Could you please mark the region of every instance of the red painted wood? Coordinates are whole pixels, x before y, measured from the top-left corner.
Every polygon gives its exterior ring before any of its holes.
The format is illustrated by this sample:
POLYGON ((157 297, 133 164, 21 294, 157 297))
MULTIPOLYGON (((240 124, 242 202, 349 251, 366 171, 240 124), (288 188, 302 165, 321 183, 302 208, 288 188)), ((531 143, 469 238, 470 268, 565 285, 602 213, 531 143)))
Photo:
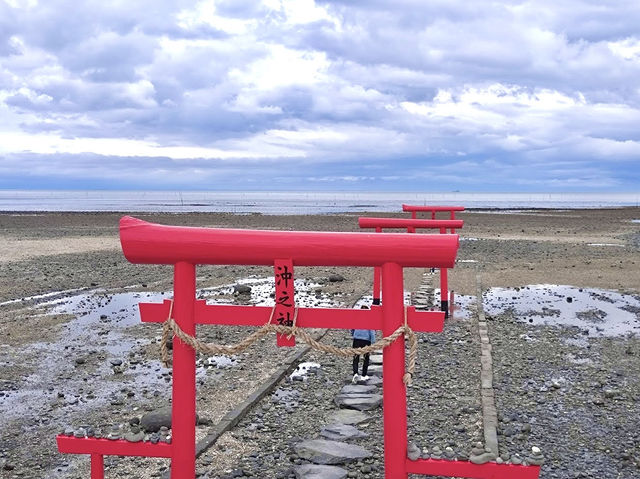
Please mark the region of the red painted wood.
MULTIPOLYGON (((195 427, 196 417, 195 350, 175 337, 173 343, 172 433, 173 452, 171 464, 171 479, 195 479, 195 427)), ((175 295, 173 311, 173 318, 183 331, 191 336, 195 336, 194 306, 195 298, 195 265, 183 262, 175 264, 174 273, 174 287, 175 295)))
MULTIPOLYGON (((359 226, 362 228, 375 228, 377 232, 381 232, 383 228, 406 228, 408 233, 415 233, 417 228, 424 229, 432 228, 439 229, 440 234, 447 234, 447 228, 451 228, 451 233, 454 233, 455 228, 462 228, 464 223, 462 220, 439 220, 415 219, 416 211, 412 211, 412 219, 402 218, 386 218, 364 217, 359 217, 359 226)), ((441 289, 441 309, 446 312, 448 317, 447 299, 448 289, 446 268, 440 268, 441 289)), ((374 272, 374 299, 376 293, 380 288, 380 276, 374 272)), ((431 216, 435 217, 435 211, 433 211, 431 216)), ((450 208, 448 207, 433 207, 436 208, 450 208)), ((454 207, 459 208, 465 209, 462 207, 454 207)))
POLYGON ((90 438, 78 438, 62 435, 58 435, 56 438, 58 449, 61 453, 130 456, 159 457, 169 458, 172 454, 172 445, 164 443, 153 444, 149 442, 138 442, 134 443, 123 440, 114 440, 90 438))
MULTIPOLYGON (((384 435, 385 465, 385 479, 406 479, 407 437, 406 387, 403 381, 405 370, 405 340, 402 336, 383 350, 383 413, 384 435)), ((404 294, 402 270, 397 264, 387 263, 382 266, 382 290, 384 295, 382 304, 383 316, 383 325, 382 332, 384 336, 388 336, 404 323, 404 294)))
POLYGON ((456 461, 425 459, 412 460, 406 459, 406 472, 412 474, 419 474, 433 476, 439 476, 469 478, 478 479, 537 479, 539 476, 540 466, 528 466, 508 464, 499 464, 491 462, 480 465, 474 464, 468 461, 456 461))
POLYGON ((120 239, 125 256, 131 263, 174 264, 181 261, 201 264, 272 265, 275 258, 290 258, 296 266, 379 266, 386 262, 392 262, 404 267, 453 267, 458 247, 458 237, 454 235, 418 235, 396 234, 312 232, 247 230, 179 227, 153 224, 131 217, 123 217, 120 222, 120 239))
POLYGON ((91 472, 91 479, 104 479, 104 456, 101 454, 91 454, 90 464, 91 472))
POLYGON ((401 229, 408 228, 414 229, 452 229, 450 228, 458 229, 462 228, 464 224, 464 220, 438 220, 420 219, 398 218, 359 217, 358 221, 360 228, 392 228, 401 229))
MULTIPOLYGON (((372 306, 370 310, 365 310, 341 308, 298 308, 297 326, 307 328, 344 329, 365 329, 382 330, 382 307, 372 306)), ((195 324, 262 326, 268 322, 273 307, 261 306, 209 305, 203 300, 196 300, 195 305, 195 324)), ((407 310, 408 325, 416 332, 441 332, 444 320, 444 313, 436 311, 416 311, 415 307, 409 306, 407 310)), ((167 319, 170 308, 171 300, 166 300, 162 303, 139 303, 142 322, 151 322, 162 323, 167 319)))
MULTIPOLYGON (((272 319, 272 323, 284 326, 293 326, 293 322, 295 315, 295 298, 294 287, 293 264, 290 259, 276 259, 274 265, 275 289, 275 311, 272 319)), ((286 337, 288 335, 277 334, 277 347, 291 347, 295 346, 295 336, 286 337)))
POLYGON ((432 205, 412 205, 402 204, 402 210, 406 212, 436 212, 463 211, 466 209, 462 206, 454 206, 432 205))

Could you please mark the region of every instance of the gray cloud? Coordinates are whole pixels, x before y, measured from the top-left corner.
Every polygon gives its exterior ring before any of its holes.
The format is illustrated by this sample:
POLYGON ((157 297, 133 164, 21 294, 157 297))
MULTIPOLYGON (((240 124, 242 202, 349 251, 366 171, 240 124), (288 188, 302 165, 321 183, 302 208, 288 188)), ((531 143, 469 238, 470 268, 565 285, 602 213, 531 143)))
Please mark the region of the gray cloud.
POLYGON ((272 177, 316 184, 428 184, 428 180, 471 188, 506 185, 524 189, 637 187, 640 152, 640 89, 636 80, 640 75, 640 5, 633 1, 600 4, 586 0, 528 2, 376 1, 261 2, 256 0, 204 2, 147 0, 125 5, 113 2, 54 0, 13 8, 10 2, 0 2, 0 134, 6 133, 0 167, 7 178, 46 176, 46 168, 78 178, 145 178, 145 187, 173 182, 187 188, 194 174, 201 184, 237 184, 272 177), (87 139, 110 140, 99 147, 92 148, 87 139), (185 159, 181 147, 194 148, 192 159, 185 159), (76 138, 80 147, 64 141, 76 138))

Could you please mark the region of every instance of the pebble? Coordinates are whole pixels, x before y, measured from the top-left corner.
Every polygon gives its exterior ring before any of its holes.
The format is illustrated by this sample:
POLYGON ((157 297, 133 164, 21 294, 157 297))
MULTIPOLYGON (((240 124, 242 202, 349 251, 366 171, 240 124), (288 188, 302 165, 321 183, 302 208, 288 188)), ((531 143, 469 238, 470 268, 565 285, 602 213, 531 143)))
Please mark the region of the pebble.
POLYGON ((131 442, 139 442, 143 440, 144 438, 144 434, 137 425, 135 425, 131 427, 131 431, 126 433, 124 436, 124 440, 131 442))
POLYGON ((540 466, 544 463, 544 459, 543 455, 541 451, 538 447, 534 446, 531 449, 531 453, 527 458, 526 460, 528 464, 540 466))
POLYGON ((408 458, 411 460, 416 460, 420 458, 421 454, 420 448, 414 443, 413 442, 409 442, 407 452, 408 458))
POLYGON ((445 458, 451 460, 455 459, 455 452, 452 447, 448 446, 445 449, 444 454, 445 458))
POLYGON ((472 463, 477 464, 484 464, 490 461, 492 461, 496 459, 496 455, 490 452, 484 452, 484 453, 477 455, 471 455, 469 459, 472 463))

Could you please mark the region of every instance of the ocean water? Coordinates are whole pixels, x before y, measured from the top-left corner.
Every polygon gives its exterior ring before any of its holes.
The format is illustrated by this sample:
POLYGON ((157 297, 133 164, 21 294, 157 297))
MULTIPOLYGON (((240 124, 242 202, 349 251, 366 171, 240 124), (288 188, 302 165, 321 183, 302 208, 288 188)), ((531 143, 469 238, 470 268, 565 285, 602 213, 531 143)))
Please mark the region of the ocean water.
POLYGON ((640 205, 640 193, 441 193, 305 192, 235 192, 189 191, 185 192, 165 191, 54 191, 32 190, 0 190, 0 211, 7 212, 69 211, 109 212, 228 212, 238 214, 322 214, 366 211, 377 212, 396 212, 401 210, 402 203, 422 205, 461 205, 468 209, 524 209, 541 208, 564 209, 587 208, 608 208, 640 205))

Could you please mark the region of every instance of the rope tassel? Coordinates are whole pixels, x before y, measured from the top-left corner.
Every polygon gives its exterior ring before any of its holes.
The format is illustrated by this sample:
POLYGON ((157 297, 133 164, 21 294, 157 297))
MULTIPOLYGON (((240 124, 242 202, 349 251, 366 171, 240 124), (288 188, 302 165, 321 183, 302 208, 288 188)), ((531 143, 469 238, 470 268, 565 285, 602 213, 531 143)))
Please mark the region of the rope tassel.
POLYGON ((349 358, 355 355, 362 355, 380 351, 394 342, 403 334, 407 337, 409 344, 409 350, 407 370, 403 377, 403 382, 410 386, 415 368, 417 355, 417 342, 416 335, 407 323, 407 308, 404 307, 405 323, 388 336, 384 337, 370 345, 359 348, 339 348, 331 345, 327 345, 319 342, 303 329, 296 328, 297 308, 296 308, 293 326, 276 325, 271 323, 275 309, 275 306, 267 323, 235 345, 218 345, 211 343, 206 343, 184 332, 172 317, 173 301, 171 301, 169 315, 163 326, 161 344, 161 357, 165 367, 169 367, 169 357, 168 344, 171 334, 200 353, 212 355, 220 354, 227 355, 239 354, 263 337, 271 332, 299 338, 313 349, 341 357, 349 358))

